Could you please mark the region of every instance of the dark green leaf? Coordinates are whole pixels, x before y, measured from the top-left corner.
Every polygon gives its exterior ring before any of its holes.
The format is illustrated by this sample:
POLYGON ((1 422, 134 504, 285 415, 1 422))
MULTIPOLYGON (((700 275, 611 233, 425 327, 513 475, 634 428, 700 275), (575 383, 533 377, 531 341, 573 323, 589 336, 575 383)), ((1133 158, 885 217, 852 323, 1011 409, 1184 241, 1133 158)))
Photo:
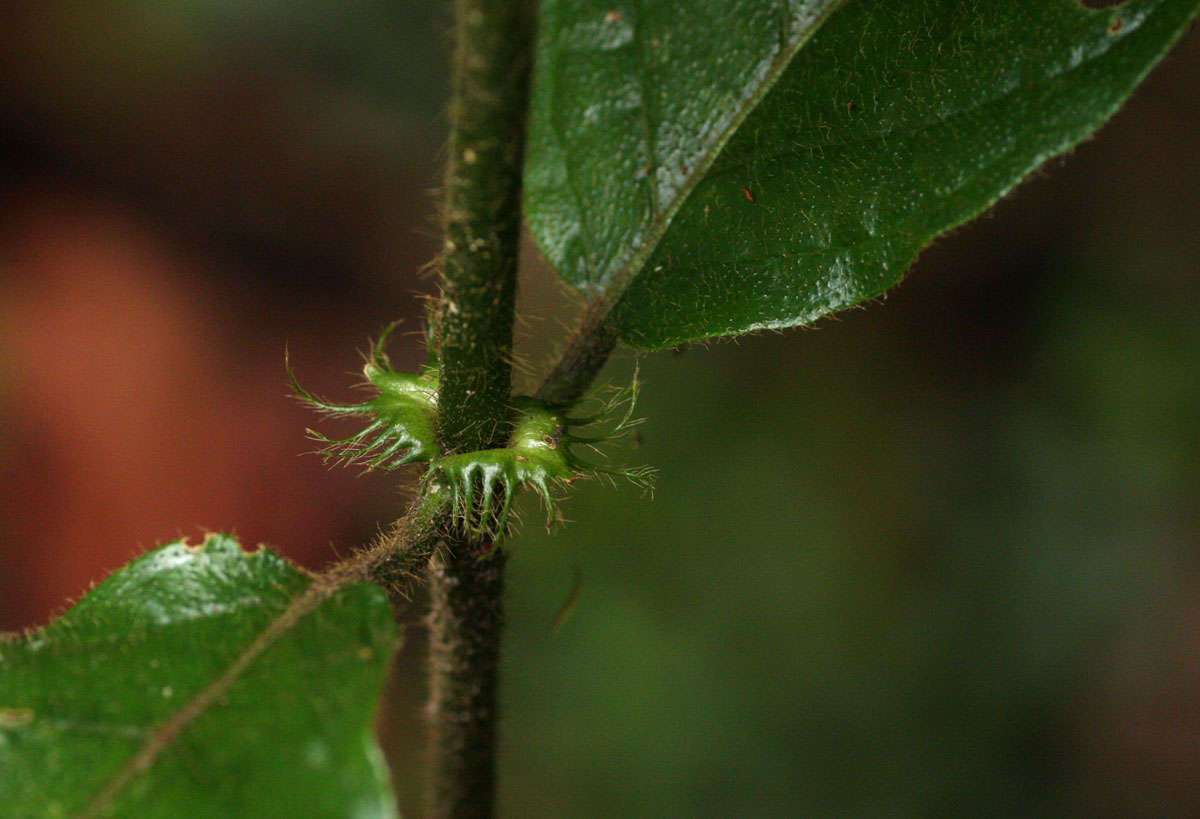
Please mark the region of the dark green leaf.
MULTIPOLYGON (((75 815, 94 806, 96 798, 129 771, 134 756, 199 694, 210 687, 310 585, 307 577, 270 551, 244 552, 232 538, 212 535, 200 548, 177 542, 146 554, 101 583, 60 619, 23 639, 0 646, 0 815, 30 817, 75 815)), ((371 727, 375 705, 395 642, 393 619, 383 593, 374 586, 346 586, 307 613, 266 648, 212 703, 169 740, 148 770, 136 772, 108 805, 113 815, 145 817, 394 816, 393 797, 371 727)))
MULTIPOLYGON (((1044 161, 1078 142, 1109 118, 1197 12, 1197 0, 1139 0, 1104 10, 1089 10, 1070 0, 913 0, 903 3, 851 0, 819 29, 724 147, 704 178, 690 193, 659 242, 589 295, 603 308, 615 306, 613 320, 627 342, 649 349, 701 338, 798 325, 882 293, 899 279, 921 248, 940 233, 977 215, 1044 161)), ((565 278, 579 287, 589 281, 577 273, 579 249, 563 259, 565 227, 546 235, 543 202, 529 198, 532 228, 565 278)), ((635 198, 614 196, 614 185, 575 189, 591 203, 587 212, 638 210, 635 198)), ((579 222, 577 233, 593 239, 588 252, 600 258, 631 259, 629 248, 579 222)), ((598 135, 579 143, 575 163, 583 166, 604 141, 598 135)), ((577 97, 617 93, 611 89, 575 87, 577 97)), ((574 98, 573 110, 589 103, 574 98)), ((643 106, 641 119, 655 119, 643 106)))
POLYGON ((606 0, 543 0, 540 5, 539 33, 525 176, 526 212, 535 236, 560 274, 576 287, 595 293, 610 287, 654 245, 686 194, 704 174, 718 150, 816 27, 842 0, 737 0, 610 2, 606 0))

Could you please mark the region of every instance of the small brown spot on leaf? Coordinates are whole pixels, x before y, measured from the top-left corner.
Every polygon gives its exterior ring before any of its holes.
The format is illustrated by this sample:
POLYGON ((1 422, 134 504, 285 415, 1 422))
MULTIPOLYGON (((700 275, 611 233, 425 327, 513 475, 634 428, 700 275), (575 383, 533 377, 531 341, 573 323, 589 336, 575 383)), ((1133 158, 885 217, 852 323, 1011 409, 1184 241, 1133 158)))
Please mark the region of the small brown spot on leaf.
POLYGON ((1117 36, 1124 29, 1125 21, 1120 16, 1114 16, 1111 19, 1107 28, 1107 32, 1109 36, 1117 36))
POLYGON ((624 17, 624 13, 616 9, 612 9, 607 11, 604 17, 604 23, 613 24, 621 21, 624 17))

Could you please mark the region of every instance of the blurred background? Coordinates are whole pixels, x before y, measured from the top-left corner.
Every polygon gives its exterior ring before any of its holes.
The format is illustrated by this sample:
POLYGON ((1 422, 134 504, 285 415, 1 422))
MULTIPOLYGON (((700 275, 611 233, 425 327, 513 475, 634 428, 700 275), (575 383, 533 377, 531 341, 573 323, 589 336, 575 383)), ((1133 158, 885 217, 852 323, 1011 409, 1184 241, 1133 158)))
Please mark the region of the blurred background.
MULTIPOLYGON (((511 552, 500 790, 503 816, 1200 816, 1200 84, 1200 36, 1193 30, 1101 135, 1035 177, 987 217, 938 242, 887 299, 803 330, 643 358, 642 439, 634 458, 661 470, 653 502, 629 486, 582 485, 564 509, 572 525, 547 535, 533 506, 511 552), (555 623, 578 578, 578 604, 555 623)), ((406 321, 391 353, 401 369, 419 363, 422 299, 434 282, 420 271, 433 256, 446 78, 447 11, 441 3, 299 0, 8 0, 0 11, 0 631, 39 625, 142 549, 210 529, 231 530, 315 569, 364 541, 403 507, 398 478, 326 469, 304 434, 316 419, 290 398, 283 367, 285 345, 305 386, 347 399, 369 337, 394 318, 406 321)), ((423 634, 417 598, 380 725, 408 813, 419 815, 423 634)), ((523 268, 521 346, 529 384, 578 309, 531 249, 523 268)), ((607 371, 611 381, 628 382, 634 359, 625 353, 607 371)))

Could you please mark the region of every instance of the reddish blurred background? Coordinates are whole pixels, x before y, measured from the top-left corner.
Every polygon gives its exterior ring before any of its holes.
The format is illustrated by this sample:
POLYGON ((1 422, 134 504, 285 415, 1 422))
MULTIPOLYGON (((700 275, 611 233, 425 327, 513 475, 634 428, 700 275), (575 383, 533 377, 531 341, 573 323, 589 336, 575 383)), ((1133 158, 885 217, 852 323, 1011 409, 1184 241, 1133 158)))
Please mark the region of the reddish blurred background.
MULTIPOLYGON (((0 6, 0 133, 4 174, 0 197, 0 291, 3 436, 0 463, 8 490, 0 499, 4 571, 0 581, 0 630, 36 624, 138 550, 209 528, 235 531, 249 542, 268 541, 310 567, 364 540, 398 506, 389 482, 325 468, 303 433, 313 415, 290 400, 283 365, 285 345, 310 388, 345 396, 357 350, 386 322, 399 317, 419 331, 417 293, 429 287, 416 271, 432 257, 431 201, 441 124, 437 113, 442 66, 428 11, 402 9, 378 36, 380 61, 400 74, 413 67, 413 48, 427 55, 416 87, 397 84, 415 100, 378 95, 359 76, 339 85, 328 73, 338 56, 322 52, 352 46, 315 39, 324 13, 315 5, 276 32, 251 10, 192 4, 35 2, 0 6)), ((380 5, 340 23, 346 37, 388 21, 380 5)), ((410 342, 397 351, 398 364, 411 364, 418 348, 410 342)))

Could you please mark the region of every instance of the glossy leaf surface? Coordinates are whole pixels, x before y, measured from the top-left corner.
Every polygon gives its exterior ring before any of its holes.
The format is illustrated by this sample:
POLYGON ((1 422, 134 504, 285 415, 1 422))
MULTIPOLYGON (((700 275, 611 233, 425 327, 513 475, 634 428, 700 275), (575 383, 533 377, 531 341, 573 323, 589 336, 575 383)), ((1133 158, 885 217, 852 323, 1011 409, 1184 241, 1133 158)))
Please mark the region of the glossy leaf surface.
MULTIPOLYGON (((850 0, 825 22, 744 120, 683 204, 656 246, 601 290, 579 273, 579 263, 561 251, 564 228, 545 236, 542 201, 529 197, 530 225, 561 274, 603 306, 615 305, 613 319, 625 341, 642 348, 662 347, 702 338, 798 325, 880 294, 898 280, 922 247, 938 234, 979 214, 1045 160, 1082 140, 1110 116, 1181 32, 1198 8, 1197 0, 1140 0, 1093 11, 1069 0, 915 0, 903 3, 850 0)), ((591 210, 638 211, 641 204, 601 186, 584 190, 591 210)), ((625 259, 631 251, 579 222, 580 234, 592 237, 589 253, 601 258, 625 259)), ((603 150, 604 139, 579 139, 571 150, 582 155, 603 150)), ((605 93, 580 83, 573 90, 576 96, 605 93)), ((687 37, 688 19, 681 15, 677 37, 687 37)), ((541 63, 539 73, 554 72, 554 63, 541 63)))
POLYGON ((560 274, 575 286, 596 294, 613 285, 657 239, 687 192, 700 179, 723 143, 818 25, 842 0, 643 0, 634 3, 599 0, 542 0, 541 7, 525 176, 526 212, 535 236, 560 274))
MULTIPOLYGON (((270 551, 244 552, 232 538, 212 535, 200 548, 174 542, 142 556, 97 586, 59 620, 19 641, 0 644, 0 816, 70 816, 95 807, 95 799, 118 778, 149 739, 219 677, 309 585, 307 577, 270 551)), ((221 696, 168 743, 154 764, 119 789, 105 814, 141 817, 394 816, 393 797, 372 727, 375 705, 396 640, 392 617, 382 591, 370 585, 348 586, 303 617, 256 658, 221 696)))

